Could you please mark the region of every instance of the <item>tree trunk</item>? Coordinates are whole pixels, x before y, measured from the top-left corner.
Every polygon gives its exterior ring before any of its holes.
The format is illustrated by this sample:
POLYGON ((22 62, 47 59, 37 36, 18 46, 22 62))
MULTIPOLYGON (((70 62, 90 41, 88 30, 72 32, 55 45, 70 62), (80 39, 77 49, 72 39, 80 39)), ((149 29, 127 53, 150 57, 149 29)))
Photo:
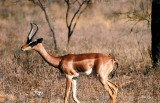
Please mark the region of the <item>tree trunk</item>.
POLYGON ((153 0, 152 3, 152 18, 151 25, 152 39, 152 55, 153 67, 156 68, 157 68, 158 64, 158 63, 160 60, 160 0, 153 0))

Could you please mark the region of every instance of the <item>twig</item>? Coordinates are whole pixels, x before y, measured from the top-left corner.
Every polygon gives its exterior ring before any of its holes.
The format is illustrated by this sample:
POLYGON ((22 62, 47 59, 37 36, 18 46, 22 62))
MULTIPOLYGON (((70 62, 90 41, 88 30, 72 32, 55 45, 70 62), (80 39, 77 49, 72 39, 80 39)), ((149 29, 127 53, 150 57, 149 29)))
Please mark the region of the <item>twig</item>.
POLYGON ((66 18, 66 23, 68 30, 68 45, 70 40, 70 39, 74 31, 78 21, 81 15, 85 10, 87 7, 90 0, 87 1, 85 0, 81 3, 77 0, 73 1, 75 2, 70 2, 70 0, 63 0, 65 1, 67 5, 66 18), (68 15, 69 16, 70 5, 73 4, 77 3, 76 2, 80 5, 79 6, 77 10, 76 11, 73 16, 72 16, 70 21, 67 19, 69 19, 68 15), (82 10, 82 8, 85 3, 86 3, 86 5, 82 10))
MULTIPOLYGON (((44 6, 40 0, 38 0, 38 3, 37 3, 33 0, 31 0, 32 2, 40 7, 44 13, 46 21, 47 21, 50 31, 51 30, 53 38, 54 46, 55 51, 57 52, 58 48, 57 47, 56 36, 55 38, 54 28, 55 27, 51 26, 51 23, 47 12, 46 9, 45 4, 44 6)), ((42 1, 45 2, 44 0, 42 1)))

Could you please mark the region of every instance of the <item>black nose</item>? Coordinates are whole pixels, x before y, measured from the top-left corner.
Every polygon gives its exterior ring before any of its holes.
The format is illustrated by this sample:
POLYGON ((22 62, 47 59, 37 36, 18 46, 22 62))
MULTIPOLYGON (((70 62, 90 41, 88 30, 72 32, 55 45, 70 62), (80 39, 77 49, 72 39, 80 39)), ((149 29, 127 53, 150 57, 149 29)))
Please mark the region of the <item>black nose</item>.
POLYGON ((21 49, 22 51, 24 48, 24 46, 22 46, 21 49))

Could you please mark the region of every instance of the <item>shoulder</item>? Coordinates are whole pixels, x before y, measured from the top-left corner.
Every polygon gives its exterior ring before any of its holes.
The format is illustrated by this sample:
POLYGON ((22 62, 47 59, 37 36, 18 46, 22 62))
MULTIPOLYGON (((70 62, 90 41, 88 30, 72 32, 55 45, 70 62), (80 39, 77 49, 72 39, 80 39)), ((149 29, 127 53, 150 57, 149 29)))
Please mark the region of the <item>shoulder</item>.
POLYGON ((67 61, 71 60, 76 56, 73 54, 69 54, 62 56, 62 61, 67 60, 67 61))

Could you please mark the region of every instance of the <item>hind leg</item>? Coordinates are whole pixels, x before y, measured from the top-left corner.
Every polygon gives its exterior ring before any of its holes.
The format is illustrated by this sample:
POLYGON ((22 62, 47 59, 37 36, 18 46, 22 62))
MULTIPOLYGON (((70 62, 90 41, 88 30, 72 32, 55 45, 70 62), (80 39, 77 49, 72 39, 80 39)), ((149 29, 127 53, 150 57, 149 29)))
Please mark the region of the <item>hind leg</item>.
POLYGON ((114 99, 114 103, 115 103, 116 98, 117 96, 118 90, 118 86, 111 82, 112 81, 107 80, 107 82, 112 91, 113 95, 112 93, 112 98, 114 99))
POLYGON ((105 78, 101 77, 100 76, 100 81, 109 94, 111 99, 110 102, 111 103, 115 103, 116 99, 115 101, 116 98, 116 94, 112 91, 114 90, 109 84, 109 80, 108 82, 105 78))
POLYGON ((108 81, 108 85, 112 88, 113 88, 115 94, 117 95, 118 90, 118 86, 109 80, 108 81))
POLYGON ((96 69, 97 76, 99 77, 100 81, 106 90, 109 94, 111 101, 110 99, 110 103, 116 103, 116 99, 117 93, 116 84, 115 86, 112 82, 108 81, 108 76, 111 72, 113 69, 113 62, 114 61, 110 60, 108 61, 104 64, 101 63, 103 62, 99 62, 99 64, 97 64, 96 69))

